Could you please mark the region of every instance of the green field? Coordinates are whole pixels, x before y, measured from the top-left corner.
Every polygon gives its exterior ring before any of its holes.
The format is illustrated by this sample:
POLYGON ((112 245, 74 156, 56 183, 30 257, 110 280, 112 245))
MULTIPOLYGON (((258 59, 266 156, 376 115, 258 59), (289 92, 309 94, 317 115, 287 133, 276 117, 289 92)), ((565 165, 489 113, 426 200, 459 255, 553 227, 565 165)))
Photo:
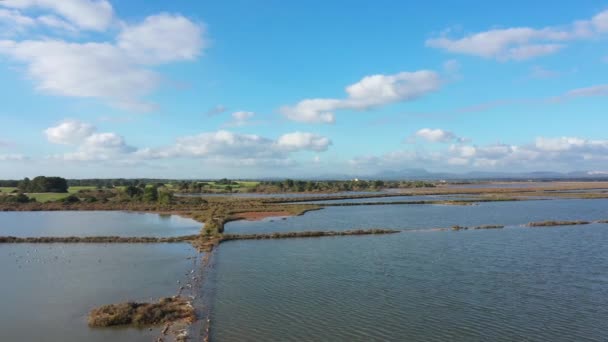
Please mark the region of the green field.
POLYGON ((97 188, 94 186, 72 186, 68 188, 68 192, 71 193, 75 193, 81 190, 94 190, 97 188))
MULTIPOLYGON (((70 188, 69 186, 68 193, 28 193, 27 196, 31 198, 35 198, 39 202, 44 202, 53 201, 64 198, 81 190, 93 190, 97 188, 93 186, 75 186, 70 188)), ((17 188, 13 187, 0 187, 0 193, 10 193, 17 188)))
POLYGON ((66 197, 70 195, 69 193, 28 193, 27 196, 31 198, 35 198, 37 202, 46 202, 58 200, 66 197))

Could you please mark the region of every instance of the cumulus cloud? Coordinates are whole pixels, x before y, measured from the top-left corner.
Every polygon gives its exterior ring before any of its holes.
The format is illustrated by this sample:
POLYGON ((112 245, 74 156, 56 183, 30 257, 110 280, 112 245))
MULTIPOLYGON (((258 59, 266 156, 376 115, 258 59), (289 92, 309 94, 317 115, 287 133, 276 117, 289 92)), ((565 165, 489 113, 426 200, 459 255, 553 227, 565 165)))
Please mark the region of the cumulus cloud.
POLYGON ((59 158, 68 161, 88 161, 111 160, 119 160, 127 154, 135 151, 135 148, 127 145, 123 137, 118 135, 115 133, 94 133, 85 139, 76 152, 69 153, 59 156, 59 158))
POLYGON ((446 143, 456 141, 465 141, 466 139, 459 137, 455 134, 453 132, 439 129, 424 128, 417 131, 413 136, 412 143, 417 138, 421 139, 425 141, 432 142, 446 143))
POLYGON ((143 110, 151 108, 149 104, 140 101, 141 97, 147 94, 157 87, 160 79, 155 72, 139 67, 126 58, 124 53, 111 44, 105 43, 70 43, 58 40, 46 40, 44 41, 0 41, 0 54, 5 54, 20 62, 26 63, 28 76, 37 83, 37 89, 42 92, 54 95, 88 98, 99 98, 105 100, 118 107, 143 110))
POLYGON ((111 4, 105 0, 63 0, 59 1, 55 0, 5 0, 0 2, 0 6, 16 9, 37 11, 42 10, 49 10, 55 13, 71 23, 82 29, 97 31, 104 31, 111 25, 114 19, 114 11, 111 4))
POLYGON ((604 11, 588 20, 580 20, 561 27, 547 27, 538 29, 527 27, 517 27, 501 29, 495 29, 466 35, 460 38, 450 38, 448 30, 437 37, 431 38, 425 42, 428 47, 436 48, 455 53, 495 59, 503 61, 512 60, 525 60, 554 53, 564 48, 568 41, 593 37, 608 31, 608 11, 604 11))
POLYGON ((304 132, 296 132, 284 134, 275 139, 268 138, 252 134, 241 134, 223 130, 212 132, 205 132, 197 135, 180 137, 172 145, 155 148, 136 148, 128 144, 122 136, 112 132, 97 132, 97 128, 90 124, 74 120, 66 120, 53 127, 48 128, 44 132, 50 142, 58 144, 70 145, 75 147, 75 151, 50 156, 49 159, 69 161, 100 161, 118 163, 152 160, 186 158, 203 160, 207 163, 228 166, 288 166, 296 164, 291 155, 300 152, 325 152, 332 143, 329 138, 316 134, 304 132))
POLYGON ((135 148, 127 145, 123 137, 115 133, 97 133, 96 127, 90 124, 75 120, 66 120, 53 127, 47 128, 44 132, 50 143, 72 145, 77 146, 77 151, 59 155, 53 156, 54 159, 87 161, 98 160, 108 160, 120 157, 128 153, 134 152, 135 148))
MULTIPOLYGON (((143 99, 159 87, 162 77, 150 67, 168 63, 191 60, 197 58, 207 45, 203 24, 196 24, 181 15, 161 14, 147 17, 141 23, 131 24, 123 24, 115 42, 70 42, 63 39, 25 40, 0 40, 0 55, 6 55, 16 62, 24 64, 29 79, 33 81, 39 91, 52 95, 99 99, 114 106, 128 110, 147 111, 156 107, 143 99)), ((109 18, 103 19, 103 8, 110 6, 109 19, 114 15, 111 6, 105 1, 72 0, 60 1, 33 0, 23 1, 0 2, 11 7, 48 9, 64 15, 68 19, 73 19, 68 13, 84 13, 95 14, 100 21, 92 21, 90 28, 96 27, 101 30, 107 28, 109 18)), ((68 23, 51 14, 38 17, 34 21, 43 23, 48 26, 68 28, 73 24, 83 25, 78 20, 68 23)))
POLYGON ((76 144, 81 142, 94 133, 96 129, 93 125, 75 120, 67 120, 53 127, 47 128, 44 132, 49 142, 59 144, 76 144))
POLYGON ((36 26, 36 20, 27 16, 22 15, 19 11, 14 10, 0 9, 0 27, 4 29, 5 33, 8 31, 14 33, 22 30, 28 27, 36 26))
POLYGON ((148 16, 142 23, 126 27, 118 36, 118 47, 134 60, 149 64, 158 64, 183 60, 191 60, 196 59, 207 45, 207 42, 203 39, 205 30, 203 26, 192 22, 183 16, 165 14, 148 16))
POLYGON ((146 159, 185 158, 203 158, 228 159, 257 159, 267 161, 287 160, 291 152, 310 151, 318 152, 326 151, 331 144, 331 140, 325 137, 310 133, 296 132, 283 135, 276 140, 250 134, 241 134, 223 130, 213 132, 207 132, 193 136, 179 137, 174 145, 155 149, 144 149, 135 153, 140 157, 146 159))
POLYGON ((421 167, 446 171, 456 167, 465 170, 490 170, 516 168, 520 170, 541 170, 547 168, 558 170, 571 170, 574 164, 577 169, 585 168, 590 169, 603 167, 608 159, 608 140, 596 140, 577 137, 538 137, 535 141, 522 145, 496 144, 482 145, 460 144, 452 144, 447 148, 439 151, 411 150, 396 151, 376 156, 360 156, 350 161, 351 165, 360 168, 374 169, 378 170, 385 168, 421 167))
POLYGON ((414 100, 427 94, 436 91, 441 87, 442 80, 436 72, 425 70, 413 72, 403 72, 391 75, 378 75, 366 76, 358 82, 346 87, 347 99, 330 99, 320 98, 303 100, 295 105, 282 107, 280 111, 287 118, 294 121, 310 123, 333 123, 335 119, 334 111, 347 109, 361 111, 375 108, 392 103, 414 100))
POLYGON ((24 15, 19 10, 6 9, 0 8, 0 28, 3 35, 13 35, 23 33, 30 29, 41 27, 46 27, 54 29, 72 32, 77 31, 77 28, 68 22, 54 15, 43 15, 36 17, 31 17, 24 15))
POLYGON ((326 151, 332 143, 330 139, 326 137, 311 133, 301 132, 294 132, 283 135, 277 140, 277 144, 279 148, 283 148, 290 151, 305 150, 309 150, 319 152, 326 151))

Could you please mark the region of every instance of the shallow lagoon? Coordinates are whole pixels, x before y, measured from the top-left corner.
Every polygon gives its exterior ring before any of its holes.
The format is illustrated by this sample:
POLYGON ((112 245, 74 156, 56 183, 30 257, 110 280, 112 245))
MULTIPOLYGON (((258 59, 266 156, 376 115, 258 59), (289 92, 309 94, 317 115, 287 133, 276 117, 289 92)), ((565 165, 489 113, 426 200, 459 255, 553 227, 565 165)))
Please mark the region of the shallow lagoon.
POLYGON ((442 227, 450 227, 454 225, 473 226, 490 224, 513 225, 520 225, 533 221, 556 220, 595 220, 608 219, 608 199, 564 199, 555 200, 544 200, 501 202, 487 202, 469 206, 449 205, 388 205, 337 207, 329 207, 321 210, 309 212, 302 216, 279 219, 268 219, 261 221, 237 221, 228 223, 225 229, 226 233, 259 233, 293 231, 336 230, 342 230, 370 228, 419 229, 442 227))
POLYGON ((177 294, 179 279, 183 283, 194 266, 196 251, 188 244, 49 244, 0 245, 0 267, 4 275, 0 285, 2 304, 0 308, 0 341, 42 341, 59 342, 82 341, 153 341, 159 334, 158 329, 89 329, 85 317, 91 309, 96 306, 132 300, 139 301, 148 301, 177 294))
POLYGON ((183 218, 175 215, 163 215, 148 213, 137 213, 117 211, 41 211, 39 212, 0 212, 0 236, 34 237, 47 236, 143 236, 166 237, 197 234, 200 230, 203 224, 187 218, 183 218))
MULTIPOLYGON (((608 333, 608 226, 595 224, 586 226, 543 228, 508 228, 499 230, 406 232, 386 236, 296 239, 292 240, 236 241, 222 244, 216 252, 216 266, 210 276, 214 287, 212 336, 214 341, 296 341, 311 340, 346 341, 606 341, 608 333)), ((559 214, 559 206, 543 214, 545 218, 572 216, 576 210, 559 214)), ((589 207, 582 215, 596 212, 589 207)), ((602 202, 592 202, 597 211, 602 202)), ((576 208, 587 207, 581 202, 576 208)))

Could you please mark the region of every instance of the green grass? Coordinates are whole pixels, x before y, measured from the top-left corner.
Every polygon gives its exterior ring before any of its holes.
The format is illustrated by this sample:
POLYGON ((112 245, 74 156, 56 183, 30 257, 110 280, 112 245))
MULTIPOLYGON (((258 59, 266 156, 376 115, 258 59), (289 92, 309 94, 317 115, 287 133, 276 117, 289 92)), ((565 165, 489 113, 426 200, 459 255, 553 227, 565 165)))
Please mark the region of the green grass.
POLYGON ((27 196, 31 198, 35 198, 37 202, 46 202, 58 200, 66 197, 70 195, 69 193, 28 193, 27 196))
POLYGON ((14 187, 0 187, 0 193, 9 193, 18 188, 14 187))
POLYGON ((94 186, 70 186, 68 190, 69 193, 76 193, 81 190, 94 190, 98 189, 94 186))
POLYGON ((94 190, 97 188, 94 186, 74 186, 68 188, 68 193, 27 193, 28 197, 37 199, 36 201, 44 203, 44 202, 55 201, 66 197, 70 195, 70 194, 74 194, 81 190, 94 190))
POLYGON ((237 182, 241 187, 252 188, 259 184, 261 182, 255 181, 239 181, 237 182))

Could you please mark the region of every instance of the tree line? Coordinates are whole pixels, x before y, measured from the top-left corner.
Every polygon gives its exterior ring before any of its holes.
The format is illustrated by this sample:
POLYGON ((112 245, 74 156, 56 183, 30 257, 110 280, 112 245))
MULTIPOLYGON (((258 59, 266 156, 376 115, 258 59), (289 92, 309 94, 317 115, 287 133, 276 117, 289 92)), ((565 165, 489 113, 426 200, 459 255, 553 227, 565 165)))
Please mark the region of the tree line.
POLYGON ((66 179, 59 177, 51 177, 39 176, 32 179, 26 178, 21 181, 17 182, 17 187, 20 192, 27 193, 68 193, 68 184, 66 179))

